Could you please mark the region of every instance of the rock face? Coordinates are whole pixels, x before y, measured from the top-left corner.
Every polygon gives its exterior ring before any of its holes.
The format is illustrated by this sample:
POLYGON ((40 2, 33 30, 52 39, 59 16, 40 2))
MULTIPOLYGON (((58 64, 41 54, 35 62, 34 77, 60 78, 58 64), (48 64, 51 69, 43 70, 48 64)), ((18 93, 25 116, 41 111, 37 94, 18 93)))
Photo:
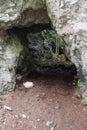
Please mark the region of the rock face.
POLYGON ((11 32, 9 35, 5 33, 4 33, 0 35, 0 92, 4 92, 3 93, 11 91, 15 88, 16 80, 16 69, 18 62, 18 60, 22 51, 23 51, 23 47, 20 42, 20 41, 17 37, 15 34, 14 36, 11 32))
POLYGON ((14 88, 15 80, 15 68, 17 65, 17 61, 20 54, 22 50, 22 48, 21 44, 18 39, 14 40, 16 39, 11 35, 6 34, 2 32, 6 30, 13 27, 20 27, 18 28, 29 27, 35 24, 49 24, 50 20, 54 27, 58 34, 59 35, 63 37, 67 44, 66 45, 66 49, 69 53, 69 57, 71 60, 75 65, 77 69, 78 74, 81 81, 81 83, 83 90, 87 89, 87 1, 85 0, 4 0, 0 0, 0 59, 0 74, 1 78, 0 79, 0 92, 10 89, 14 88), (12 49, 14 48, 14 44, 15 44, 16 49, 12 49), (15 41, 13 45, 12 41, 15 41), (11 42, 12 44, 10 44, 10 40, 11 42))
POLYGON ((16 26, 17 27, 30 27, 31 25, 38 24, 48 24, 49 22, 49 18, 47 14, 46 7, 43 2, 44 1, 38 0, 5 0, 0 0, 0 92, 4 92, 13 90, 15 88, 16 80, 16 70, 18 65, 20 71, 21 68, 22 70, 22 72, 26 72, 28 67, 29 63, 29 61, 26 63, 27 60, 29 60, 29 53, 26 48, 26 45, 24 48, 23 43, 22 45, 19 39, 16 35, 12 33, 13 34, 5 34, 2 32, 8 29, 16 26), (24 55, 20 56, 22 52, 22 54, 24 55), (26 65, 27 67, 25 67, 26 65), (7 36, 4 36, 5 35, 7 36))
POLYGON ((71 60, 76 66, 78 74, 80 78, 82 84, 81 85, 83 86, 83 90, 86 89, 87 89, 87 1, 85 0, 46 0, 46 4, 49 16, 53 25, 55 28, 58 34, 60 34, 65 40, 68 44, 68 45, 70 52, 70 56, 71 60))
POLYGON ((33 33, 27 33, 27 36, 26 36, 28 40, 28 46, 30 51, 32 55, 33 58, 34 56, 34 60, 36 64, 40 64, 40 61, 45 60, 46 61, 52 58, 51 52, 50 49, 52 49, 52 44, 50 38, 49 31, 47 30, 42 30, 44 31, 33 33))
POLYGON ((7 0, 3 1, 5 0, 0 0, 0 29, 5 30, 14 26, 22 27, 25 26, 29 27, 30 26, 34 24, 40 24, 49 23, 49 19, 47 13, 45 5, 44 5, 42 0, 7 0))
POLYGON ((33 61, 34 70, 37 70, 38 72, 42 71, 41 72, 45 73, 45 74, 49 72, 52 73, 51 69, 54 70, 56 70, 55 74, 58 73, 59 73, 59 71, 57 72, 58 69, 55 69, 63 65, 65 69, 67 66, 67 69, 71 67, 72 66, 74 65, 67 59, 69 58, 66 58, 65 54, 64 50, 65 52, 65 47, 63 42, 61 38, 62 37, 58 37, 56 32, 53 30, 46 30, 45 28, 45 30, 38 32, 31 33, 33 32, 31 32, 26 34, 26 38, 28 41, 28 45, 29 51, 31 54, 33 61))

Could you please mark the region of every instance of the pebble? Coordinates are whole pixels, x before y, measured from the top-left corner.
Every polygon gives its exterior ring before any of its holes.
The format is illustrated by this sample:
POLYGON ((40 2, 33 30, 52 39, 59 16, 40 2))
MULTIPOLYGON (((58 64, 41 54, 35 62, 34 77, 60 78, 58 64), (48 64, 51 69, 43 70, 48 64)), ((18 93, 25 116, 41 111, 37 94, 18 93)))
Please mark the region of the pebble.
POLYGON ((18 115, 15 115, 16 118, 18 118, 18 115))
POLYGON ((24 114, 22 114, 22 118, 26 118, 26 115, 24 114))
POLYGON ((72 95, 72 99, 75 99, 74 95, 73 97, 72 95))
POLYGON ((52 121, 47 121, 46 126, 50 126, 52 123, 52 121))
POLYGON ((12 108, 8 106, 4 105, 4 109, 7 110, 12 111, 12 108))
POLYGON ((25 82, 24 81, 23 86, 26 88, 30 88, 34 87, 34 86, 33 82, 27 82, 29 81, 25 82))
POLYGON ((41 119, 37 119, 38 123, 40 120, 41 119))
POLYGON ((82 98, 81 94, 76 94, 76 96, 75 94, 76 98, 80 99, 81 98, 82 98))
POLYGON ((51 130, 54 130, 56 128, 52 127, 51 130))

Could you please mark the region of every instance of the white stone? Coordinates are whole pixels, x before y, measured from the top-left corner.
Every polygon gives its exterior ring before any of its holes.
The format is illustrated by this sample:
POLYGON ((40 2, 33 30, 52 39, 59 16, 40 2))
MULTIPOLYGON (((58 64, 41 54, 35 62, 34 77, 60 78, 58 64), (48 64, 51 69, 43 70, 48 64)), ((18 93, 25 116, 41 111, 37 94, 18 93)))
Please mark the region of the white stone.
POLYGON ((4 109, 7 110, 12 111, 12 108, 8 106, 4 105, 4 109))
POLYGON ((49 127, 52 123, 52 121, 47 121, 46 126, 48 126, 49 127))
POLYGON ((38 123, 40 120, 41 119, 37 119, 38 123))
POLYGON ((54 130, 56 128, 52 127, 51 126, 51 130, 54 130))
POLYGON ((33 82, 26 81, 28 82, 24 82, 23 85, 25 88, 30 88, 34 87, 34 86, 33 82))
POLYGON ((22 114, 22 118, 27 118, 25 114, 22 114))
POLYGON ((18 115, 15 115, 16 118, 18 118, 18 115))

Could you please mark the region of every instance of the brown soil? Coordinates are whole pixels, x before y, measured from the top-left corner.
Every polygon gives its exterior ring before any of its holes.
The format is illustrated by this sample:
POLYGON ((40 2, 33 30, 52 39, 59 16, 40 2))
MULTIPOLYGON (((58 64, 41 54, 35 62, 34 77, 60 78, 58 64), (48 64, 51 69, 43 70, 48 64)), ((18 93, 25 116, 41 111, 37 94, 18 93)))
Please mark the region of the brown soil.
POLYGON ((35 85, 33 88, 29 89, 25 89, 22 84, 23 82, 24 81, 19 82, 15 91, 8 95, 1 96, 2 102, 1 100, 0 119, 0 130, 87 130, 87 107, 83 106, 82 107, 80 95, 78 88, 72 85, 71 80, 69 80, 66 82, 65 80, 52 77, 36 77, 32 78, 29 78, 25 80, 32 81, 35 85), (12 108, 12 110, 13 111, 4 109, 4 105, 8 106, 12 108))

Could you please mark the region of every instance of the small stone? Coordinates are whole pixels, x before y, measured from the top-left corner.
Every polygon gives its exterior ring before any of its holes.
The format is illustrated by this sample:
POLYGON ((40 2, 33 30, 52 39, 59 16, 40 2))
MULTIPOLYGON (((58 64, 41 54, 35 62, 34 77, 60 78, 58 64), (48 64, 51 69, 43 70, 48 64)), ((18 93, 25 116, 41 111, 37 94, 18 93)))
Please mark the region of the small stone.
POLYGON ((80 99, 81 98, 83 97, 79 94, 76 94, 76 98, 80 99))
POLYGON ((40 94, 37 94, 36 96, 37 98, 40 97, 40 94))
POLYGON ((16 118, 18 118, 18 115, 15 115, 16 118))
POLYGON ((74 95, 73 97, 72 95, 72 99, 75 99, 74 95))
POLYGON ((26 88, 30 88, 34 87, 34 86, 33 82, 27 82, 29 81, 25 82, 24 81, 23 86, 26 88))
POLYGON ((60 107, 59 106, 55 106, 55 109, 59 109, 60 107))
POLYGON ((46 96, 46 93, 42 93, 42 96, 46 96))
POLYGON ((4 109, 7 110, 12 111, 12 108, 8 106, 4 105, 4 109))
POLYGON ((22 114, 22 118, 26 118, 26 115, 24 114, 22 114))
POLYGON ((40 120, 41 119, 37 119, 38 123, 40 120))
POLYGON ((56 128, 52 127, 51 130, 54 130, 56 128))
POLYGON ((48 126, 49 127, 52 123, 52 121, 47 121, 46 126, 48 126))

